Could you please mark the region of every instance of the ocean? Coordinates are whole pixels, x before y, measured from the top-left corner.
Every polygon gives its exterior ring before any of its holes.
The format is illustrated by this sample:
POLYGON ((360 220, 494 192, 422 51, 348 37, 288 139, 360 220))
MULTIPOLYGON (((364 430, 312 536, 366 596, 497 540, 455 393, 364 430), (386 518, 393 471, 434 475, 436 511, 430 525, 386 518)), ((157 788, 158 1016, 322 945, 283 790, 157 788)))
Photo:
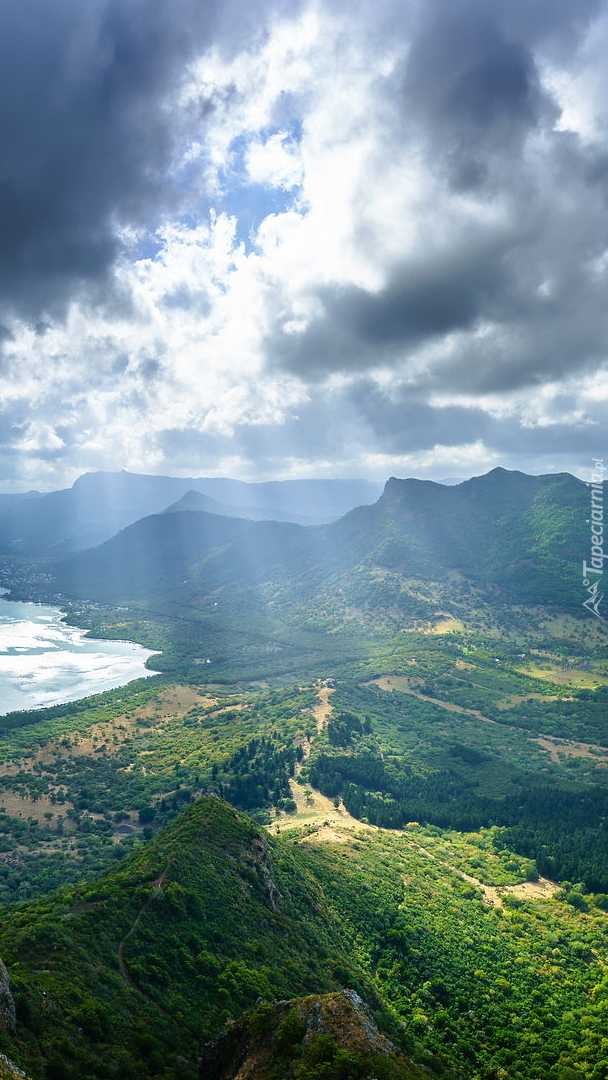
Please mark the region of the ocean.
POLYGON ((31 603, 13 602, 0 598, 0 713, 60 704, 124 685, 132 680, 154 674, 145 667, 145 661, 153 653, 134 642, 87 639, 85 631, 62 622, 63 613, 57 608, 31 603))

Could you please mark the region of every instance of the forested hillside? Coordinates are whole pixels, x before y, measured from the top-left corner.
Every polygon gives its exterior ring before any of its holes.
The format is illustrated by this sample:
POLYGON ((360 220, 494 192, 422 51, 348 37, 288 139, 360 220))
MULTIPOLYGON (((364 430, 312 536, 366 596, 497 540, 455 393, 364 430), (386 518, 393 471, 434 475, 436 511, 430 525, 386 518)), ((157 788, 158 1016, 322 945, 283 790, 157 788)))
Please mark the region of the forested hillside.
POLYGON ((250 1034, 269 1049, 265 1065, 249 1075, 363 1079, 370 1074, 392 1080, 423 1076, 413 1063, 425 1066, 426 1075, 499 1077, 504 1069, 514 1078, 603 1076, 604 974, 599 954, 605 947, 605 912, 587 905, 584 913, 562 900, 510 899, 507 889, 499 906, 492 905, 453 862, 467 866, 489 848, 478 834, 463 843, 432 830, 403 836, 365 831, 323 842, 307 832, 272 839, 217 799, 206 799, 185 811, 173 824, 100 880, 4 911, 0 935, 0 951, 8 968, 17 1024, 4 1025, 2 1050, 33 1078, 162 1077, 171 1080, 216 1076, 221 1053, 214 1042, 227 1022, 249 1009, 250 1034), (348 1044, 349 1005, 336 1003, 343 1021, 334 1028, 320 1025, 302 1042, 314 1000, 300 1006, 294 996, 327 993, 343 987, 367 1003, 394 1049, 367 1028, 367 1038, 348 1044), (281 1013, 271 1002, 289 998, 291 1007, 281 1013))

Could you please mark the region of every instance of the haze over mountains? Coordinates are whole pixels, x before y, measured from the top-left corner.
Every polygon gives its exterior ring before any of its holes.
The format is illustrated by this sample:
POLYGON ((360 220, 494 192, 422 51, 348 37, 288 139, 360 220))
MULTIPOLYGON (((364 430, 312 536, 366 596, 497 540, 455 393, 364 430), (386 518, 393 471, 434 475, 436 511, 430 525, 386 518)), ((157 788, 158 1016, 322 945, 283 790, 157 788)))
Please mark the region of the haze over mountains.
MULTIPOLYGON (((273 585, 290 591, 286 603, 311 595, 332 579, 351 583, 362 568, 429 581, 443 580, 449 571, 458 571, 479 588, 491 581, 491 588, 521 602, 574 603, 580 589, 580 570, 587 536, 588 490, 584 483, 567 474, 535 477, 498 468, 487 474, 450 487, 427 481, 390 479, 375 504, 355 507, 329 524, 306 527, 292 522, 237 520, 209 512, 207 497, 191 490, 166 511, 141 517, 96 548, 90 548, 54 565, 53 572, 60 592, 113 602, 165 596, 196 603, 222 592, 222 599, 273 585)), ((332 489, 342 502, 369 489, 354 483, 333 489, 322 483, 307 489, 312 502, 321 497, 327 507, 332 489)), ((277 505, 283 493, 279 486, 262 487, 261 496, 277 505)), ((281 512, 302 490, 288 485, 284 493, 281 512)), ((170 485, 165 481, 152 487, 166 495, 170 485)), ((48 544, 45 554, 53 555, 54 545, 48 544)))
POLYGON ((220 478, 179 478, 133 474, 123 471, 84 474, 69 488, 43 495, 36 493, 5 495, 0 498, 0 554, 17 555, 32 558, 52 556, 61 557, 102 542, 141 517, 179 506, 180 500, 186 500, 182 508, 202 510, 219 515, 317 524, 335 519, 354 506, 373 501, 380 495, 381 485, 362 480, 301 480, 254 483, 220 478))

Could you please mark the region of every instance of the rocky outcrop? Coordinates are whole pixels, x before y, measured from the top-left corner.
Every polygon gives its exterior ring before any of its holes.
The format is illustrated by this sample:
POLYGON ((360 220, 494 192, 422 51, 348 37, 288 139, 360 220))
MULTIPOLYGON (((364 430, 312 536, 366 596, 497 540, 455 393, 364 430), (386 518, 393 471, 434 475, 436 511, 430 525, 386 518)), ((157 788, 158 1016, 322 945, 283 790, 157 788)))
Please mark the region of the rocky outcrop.
POLYGON ((10 988, 10 982, 8 972, 4 963, 0 959, 0 1030, 14 1029, 16 1024, 16 1016, 15 1003, 10 988))
POLYGON ((27 1080, 26 1074, 10 1061, 4 1054, 0 1054, 0 1080, 27 1080))
POLYGON ((261 1003, 241 1020, 230 1024, 217 1041, 207 1047, 200 1071, 200 1080, 273 1080, 277 1077, 287 1080, 294 1076, 293 1067, 302 1063, 315 1044, 323 1045, 328 1054, 345 1051, 391 1058, 398 1071, 394 1074, 401 1080, 418 1080, 426 1073, 399 1052, 378 1029, 368 1008, 356 991, 345 990, 340 992, 271 1003, 261 1003))

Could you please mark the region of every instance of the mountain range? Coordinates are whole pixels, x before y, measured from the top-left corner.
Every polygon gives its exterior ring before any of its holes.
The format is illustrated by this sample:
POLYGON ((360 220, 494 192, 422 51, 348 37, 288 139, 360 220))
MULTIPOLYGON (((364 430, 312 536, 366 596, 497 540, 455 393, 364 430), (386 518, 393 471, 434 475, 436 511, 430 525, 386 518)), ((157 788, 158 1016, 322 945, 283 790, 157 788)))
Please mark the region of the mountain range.
POLYGON ((185 499, 184 509, 202 510, 219 515, 249 519, 267 519, 315 524, 339 517, 352 507, 376 499, 382 487, 367 481, 351 480, 312 480, 274 481, 255 483, 219 478, 184 479, 171 477, 138 475, 123 471, 84 474, 70 488, 45 494, 33 493, 0 496, 0 555, 34 558, 61 557, 100 543, 143 516, 160 512, 185 499))
POLYGON ((347 590, 362 573, 376 571, 375 587, 381 574, 399 576, 402 592, 408 581, 442 582, 450 572, 458 572, 472 584, 518 602, 574 605, 581 594, 581 569, 589 532, 584 520, 589 511, 588 487, 568 474, 534 477, 497 468, 490 473, 450 487, 427 481, 390 479, 376 503, 352 509, 331 524, 308 527, 285 522, 233 520, 209 512, 192 491, 163 513, 143 517, 94 549, 89 549, 52 566, 58 590, 66 595, 84 596, 104 602, 123 602, 173 597, 189 605, 254 592, 260 598, 271 589, 280 593, 292 604, 327 588, 329 582, 347 590))

